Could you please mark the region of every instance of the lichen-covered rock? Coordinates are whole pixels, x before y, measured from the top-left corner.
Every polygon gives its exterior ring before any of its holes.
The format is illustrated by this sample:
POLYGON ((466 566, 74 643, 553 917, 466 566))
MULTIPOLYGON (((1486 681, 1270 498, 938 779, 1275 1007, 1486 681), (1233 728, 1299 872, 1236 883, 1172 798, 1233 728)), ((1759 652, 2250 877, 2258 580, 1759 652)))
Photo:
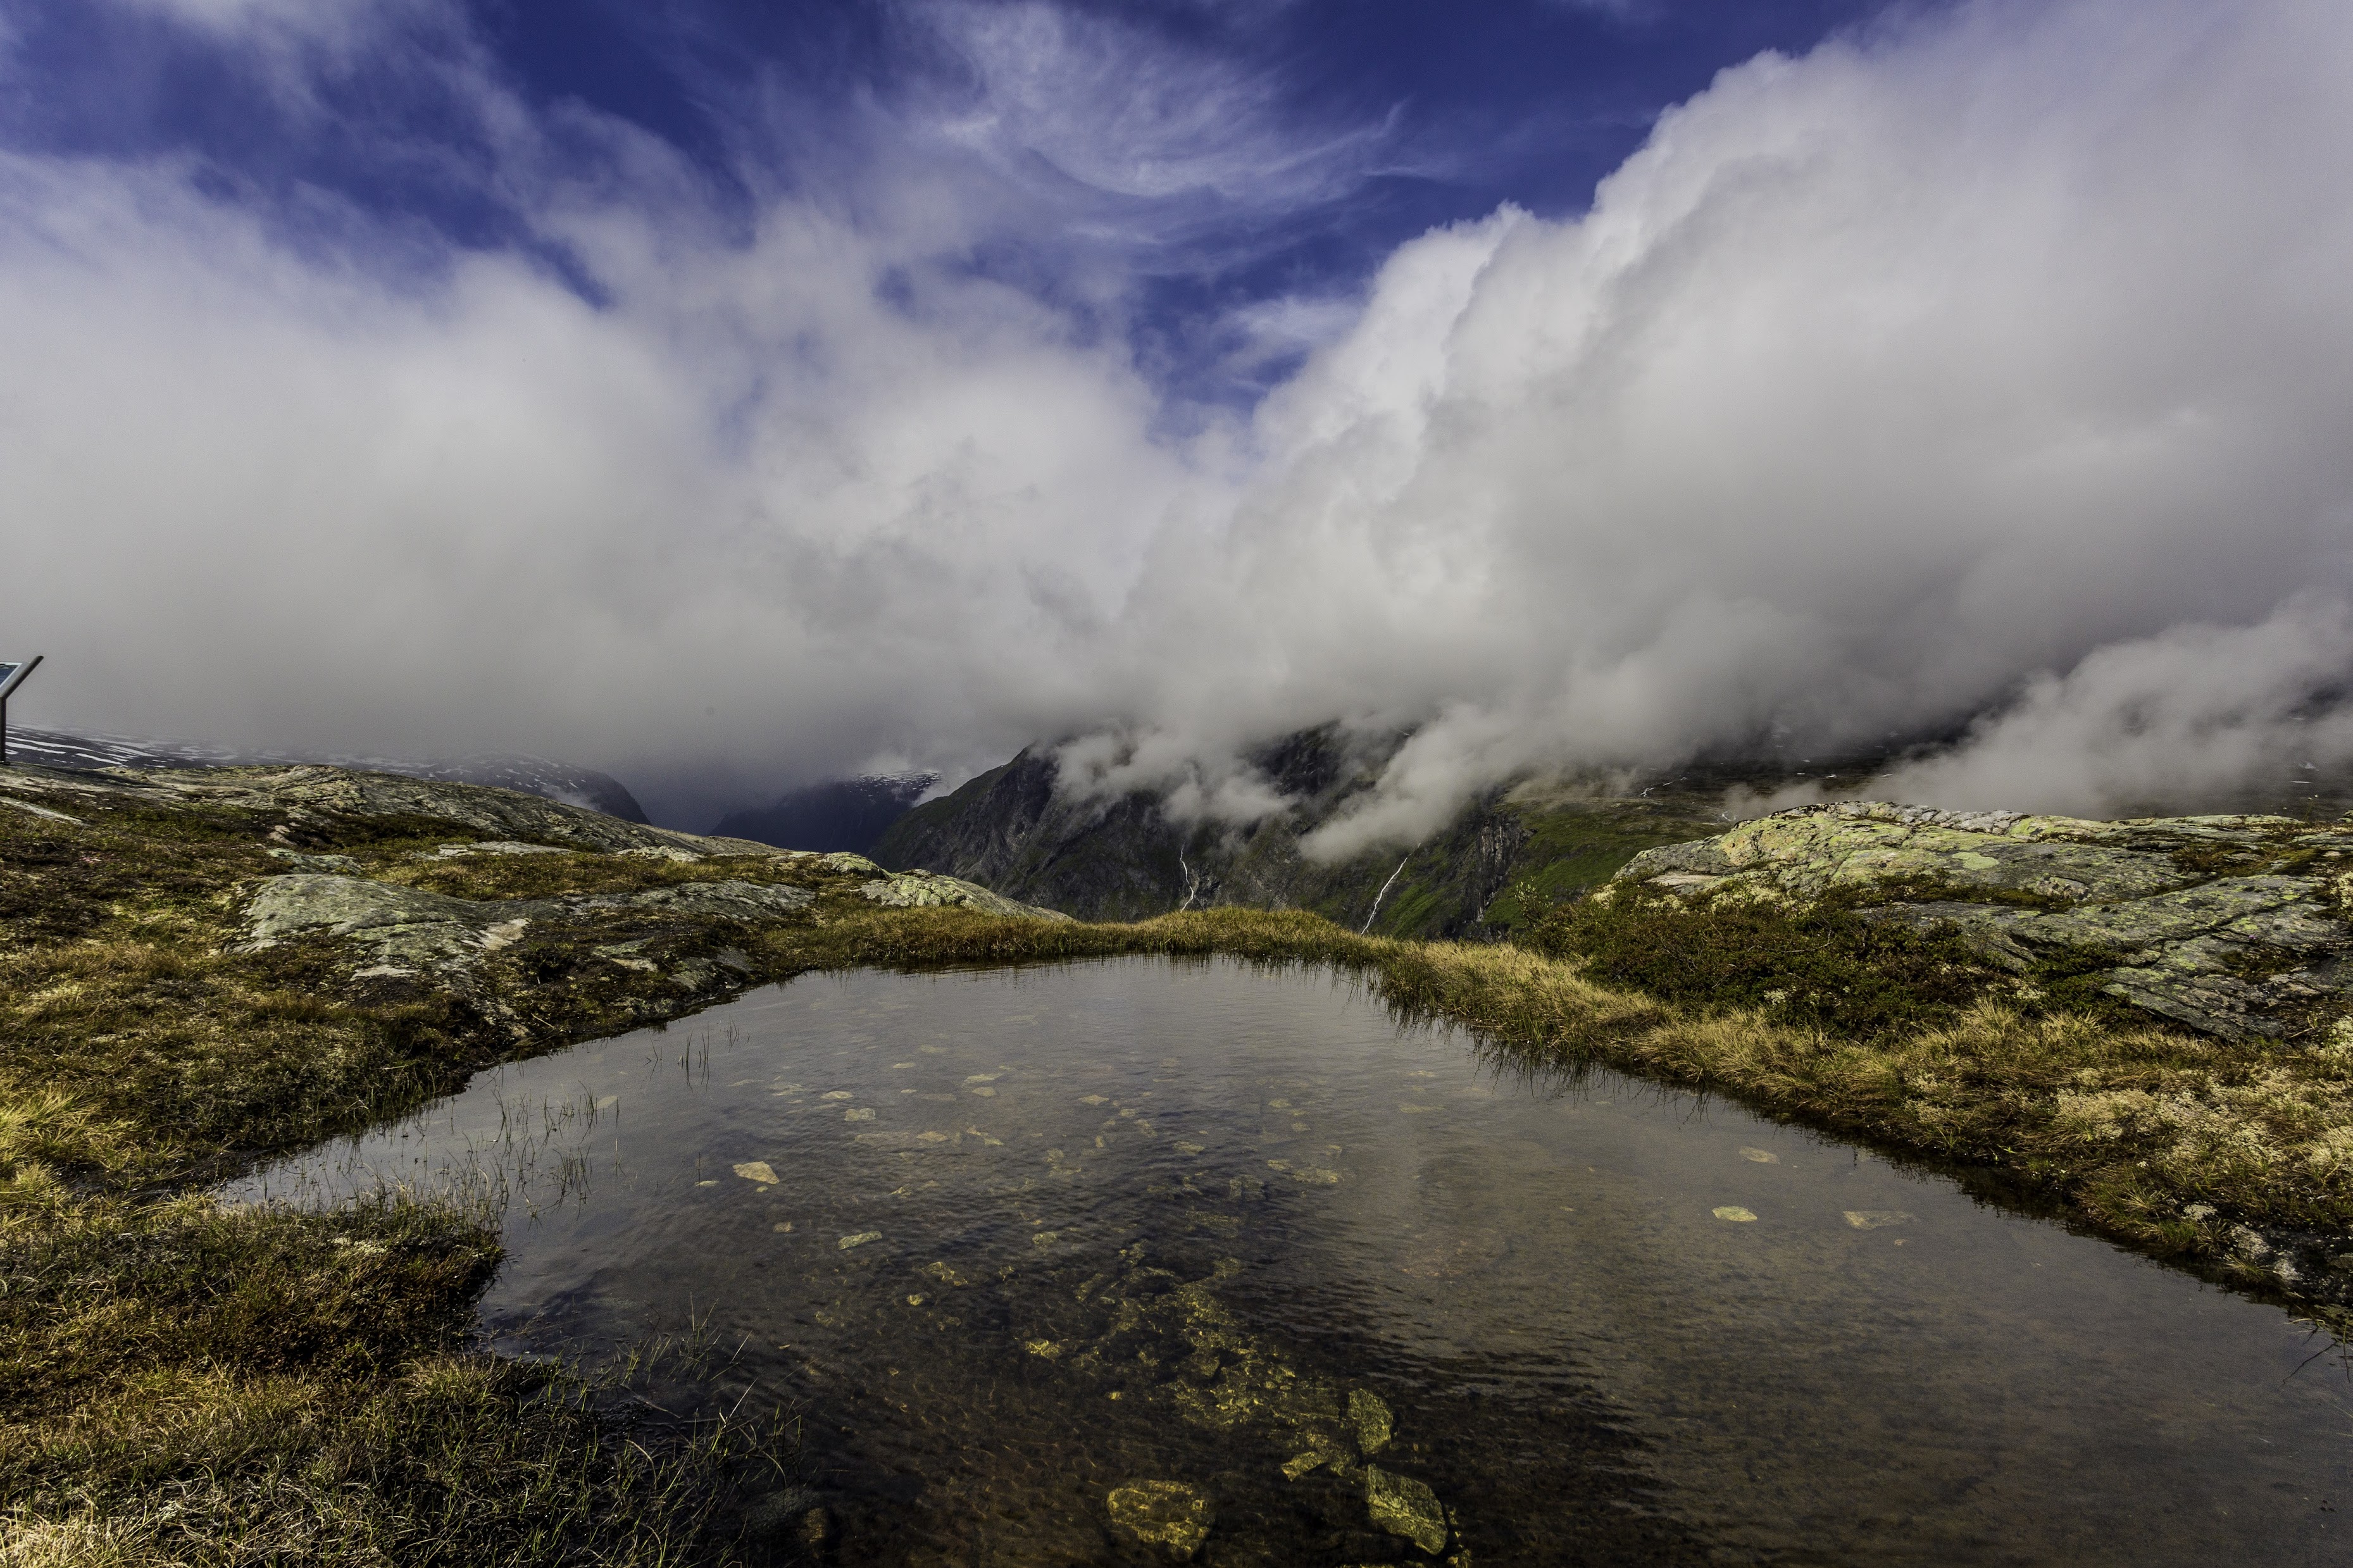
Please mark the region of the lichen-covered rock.
MULTIPOLYGON (((2175 863, 2169 836, 2118 830, 2134 826, 2060 817, 1937 812, 1872 803, 1841 803, 1786 812, 1745 823, 1715 839, 1644 851, 1619 873, 1622 879, 1644 880, 1671 871, 1721 877, 1746 875, 1799 897, 1814 897, 1835 889, 1907 881, 1946 884, 1958 889, 2033 893, 2056 898, 2139 897, 2201 880, 2175 863)), ((2201 844, 2217 836, 2202 827, 2195 835, 2201 844)))
POLYGON ((295 870, 332 874, 356 874, 360 868, 358 861, 351 856, 335 854, 308 854, 282 847, 272 847, 266 851, 270 858, 284 861, 295 870))
MULTIPOLYGON (((470 900, 363 878, 303 871, 262 880, 247 908, 241 952, 261 952, 289 939, 315 934, 339 939, 353 951, 356 979, 426 978, 464 993, 484 958, 519 941, 533 925, 575 924, 596 914, 629 911, 694 918, 756 921, 799 914, 816 901, 814 893, 799 888, 731 880, 676 885, 619 894, 507 900, 470 900)), ((591 950, 622 967, 656 973, 660 965, 633 954, 638 943, 618 943, 591 950)), ((680 966, 679 980, 692 986, 708 973, 709 965, 680 966)))
POLYGON ((816 895, 806 889, 775 884, 760 884, 733 880, 689 883, 623 894, 599 896, 578 900, 579 908, 602 910, 638 909, 724 919, 754 921, 791 914, 806 909, 816 901, 816 895))
POLYGON ((2102 989, 2154 1014, 2226 1038, 2288 1036, 2295 1021, 2353 1002, 2353 938, 2344 891, 2353 875, 2353 824, 2312 826, 2276 816, 2218 816, 2107 822, 2005 813, 1962 814, 1877 803, 1841 803, 1796 809, 1743 824, 1720 837, 1643 852, 1619 872, 1620 883, 1644 883, 1677 895, 1731 892, 1803 902, 1837 892, 1855 901, 1864 917, 1957 928, 1989 961, 2021 973, 2054 955, 2111 961, 2102 989))
POLYGON ((960 907, 1001 916, 1067 921, 1071 916, 1011 900, 974 883, 936 873, 913 871, 897 873, 865 883, 858 890, 862 896, 878 904, 892 908, 960 907))
MULTIPOLYGON (((534 844, 508 840, 490 840, 443 845, 419 858, 445 859, 462 858, 482 855, 508 856, 564 854, 569 852, 565 847, 534 844)), ((700 858, 688 852, 671 850, 665 847, 664 850, 654 852, 690 859, 700 858)), ((640 856, 649 851, 632 850, 622 852, 640 856)))
POLYGON ((519 940, 533 919, 553 913, 557 906, 547 900, 480 901, 463 900, 357 877, 301 872, 264 879, 247 910, 244 952, 261 952, 292 937, 317 933, 342 939, 358 952, 361 975, 405 977, 430 973, 458 978, 473 970, 482 957, 519 940))

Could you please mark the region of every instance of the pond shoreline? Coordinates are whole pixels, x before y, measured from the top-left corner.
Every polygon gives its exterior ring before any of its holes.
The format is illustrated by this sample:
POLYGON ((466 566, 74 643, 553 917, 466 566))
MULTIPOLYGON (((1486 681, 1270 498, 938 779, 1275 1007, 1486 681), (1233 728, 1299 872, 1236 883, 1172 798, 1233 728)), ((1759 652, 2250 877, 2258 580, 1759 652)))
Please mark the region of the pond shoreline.
MULTIPOLYGON (((326 1529, 432 1559, 422 1521, 448 1511, 450 1478, 427 1465, 375 1479, 362 1518, 279 1517, 267 1499, 318 1448, 361 1467, 367 1444, 434 1444, 541 1478, 531 1495, 620 1562, 693 1551, 729 1561, 710 1477, 678 1457, 644 1470, 575 1465, 564 1456, 615 1451, 600 1427, 542 1421, 546 1383, 467 1359, 474 1303, 495 1260, 478 1227, 411 1207, 332 1215, 222 1213, 196 1191, 271 1155, 372 1125, 454 1088, 477 1068, 694 1013, 751 988, 820 970, 996 966, 1147 954, 1328 965, 1358 976, 1406 1018, 1445 1018, 1539 1061, 1595 1062, 1702 1092, 1935 1169, 2347 1333, 2353 1274, 2331 1269, 2353 1216, 2344 1181, 2196 1185, 2144 1165, 2126 1131, 2070 1124, 2055 1103, 2073 1074, 2189 1055, 2221 1090, 2261 1080, 2263 1047, 1980 1007, 1951 1027, 1873 1045, 1834 1040, 1740 1010, 1704 1015, 1591 984, 1573 963, 1511 947, 1405 942, 1359 936, 1298 911, 1199 910, 1124 926, 1083 926, 940 905, 892 908, 859 892, 867 873, 661 833, 505 792, 402 780, 396 799, 339 770, 190 770, 182 774, 58 775, 9 769, 0 811, 0 866, 8 872, 5 1047, 0 1047, 0 1246, 9 1279, 5 1490, 16 1500, 0 1526, 30 1560, 148 1562, 184 1534, 151 1507, 156 1489, 201 1476, 228 1533, 288 1545, 326 1529), (618 900, 574 923, 525 924, 465 952, 462 984, 421 965, 395 975, 325 928, 254 948, 246 912, 262 881, 333 856, 332 869, 462 902, 618 900), (721 883, 798 889, 760 910, 699 906, 721 883), (443 855, 449 842, 535 843, 543 853, 443 855)), ((467 1502, 485 1536, 535 1529, 496 1497, 467 1502)))

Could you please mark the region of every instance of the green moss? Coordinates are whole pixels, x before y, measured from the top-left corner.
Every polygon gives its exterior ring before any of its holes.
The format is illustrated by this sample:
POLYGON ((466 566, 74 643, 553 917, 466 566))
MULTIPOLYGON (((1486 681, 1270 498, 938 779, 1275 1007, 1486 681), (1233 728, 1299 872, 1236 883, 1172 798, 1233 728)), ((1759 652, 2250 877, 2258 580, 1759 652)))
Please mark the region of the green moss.
POLYGON ((1483 911, 1483 924, 1507 932, 1527 925, 1556 907, 1603 885, 1641 850, 1720 832, 1724 826, 1698 801, 1672 796, 1659 800, 1594 798, 1535 806, 1506 806, 1528 834, 1514 855, 1508 883, 1483 911))
POLYGON ((1424 929, 1439 915, 1445 889, 1401 877, 1382 904, 1374 925, 1384 933, 1411 932, 1424 929))

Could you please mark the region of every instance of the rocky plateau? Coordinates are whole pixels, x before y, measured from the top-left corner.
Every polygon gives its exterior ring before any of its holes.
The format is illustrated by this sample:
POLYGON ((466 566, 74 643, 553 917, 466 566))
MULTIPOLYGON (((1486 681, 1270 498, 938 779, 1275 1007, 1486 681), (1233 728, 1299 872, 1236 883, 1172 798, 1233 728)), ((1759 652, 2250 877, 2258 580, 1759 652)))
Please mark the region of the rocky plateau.
POLYGON ((1642 850, 1618 872, 1612 887, 1644 886, 1683 899, 1751 899, 1798 904, 1836 897, 1865 919, 1951 927, 1989 963, 2024 976, 2042 960, 2063 957, 2093 970, 2102 991, 2154 1015, 2226 1039, 2272 1038, 2289 1044, 2346 1045, 2353 988, 2353 822, 2309 823, 2281 816, 2219 815, 2106 822, 2002 812, 1958 813, 1875 802, 1840 802, 1775 813, 1715 836, 1642 850))

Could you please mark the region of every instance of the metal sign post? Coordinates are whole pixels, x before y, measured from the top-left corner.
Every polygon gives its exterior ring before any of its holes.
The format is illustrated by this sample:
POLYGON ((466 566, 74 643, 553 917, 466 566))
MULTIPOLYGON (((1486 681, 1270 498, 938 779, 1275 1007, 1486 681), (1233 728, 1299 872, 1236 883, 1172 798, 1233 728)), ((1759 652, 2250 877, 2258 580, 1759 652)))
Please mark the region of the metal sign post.
POLYGON ((42 661, 42 656, 37 654, 23 662, 0 662, 0 766, 6 766, 6 700, 24 681, 42 661))

